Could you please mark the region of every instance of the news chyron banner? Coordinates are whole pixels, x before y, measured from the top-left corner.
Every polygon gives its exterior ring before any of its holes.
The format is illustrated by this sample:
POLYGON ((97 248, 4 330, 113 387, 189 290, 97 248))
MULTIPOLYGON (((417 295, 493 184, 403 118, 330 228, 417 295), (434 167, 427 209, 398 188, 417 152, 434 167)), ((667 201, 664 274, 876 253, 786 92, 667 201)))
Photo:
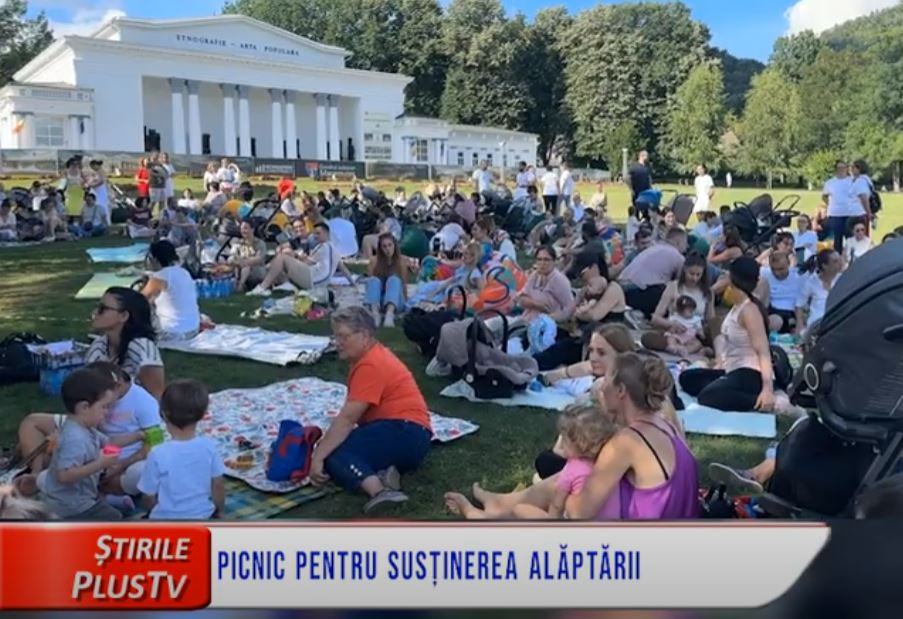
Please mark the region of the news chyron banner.
POLYGON ((118 524, 10 523, 0 526, 0 609, 41 609, 360 608, 570 608, 749 608, 762 606, 781 596, 798 578, 830 538, 827 525, 744 523, 714 524, 476 523, 302 523, 282 524, 118 524))

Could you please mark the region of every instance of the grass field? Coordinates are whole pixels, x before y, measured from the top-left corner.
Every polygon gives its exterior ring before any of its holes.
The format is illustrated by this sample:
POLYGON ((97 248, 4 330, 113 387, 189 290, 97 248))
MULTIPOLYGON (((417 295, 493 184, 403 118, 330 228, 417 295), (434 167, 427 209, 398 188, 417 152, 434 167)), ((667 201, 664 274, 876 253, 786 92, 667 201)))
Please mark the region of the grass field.
MULTIPOLYGON (((448 490, 468 491, 475 480, 493 489, 506 490, 531 479, 533 458, 540 451, 549 447, 555 439, 555 415, 535 409, 512 409, 445 399, 437 395, 446 382, 425 376, 425 361, 398 329, 380 331, 380 339, 399 355, 414 373, 433 411, 474 421, 482 427, 477 434, 434 449, 421 470, 405 478, 404 486, 412 501, 396 510, 399 517, 433 519, 446 517, 441 495, 448 490)), ((94 301, 74 301, 74 294, 89 279, 93 269, 84 252, 90 242, 70 242, 0 250, 0 335, 20 331, 34 331, 48 339, 85 338, 94 301)), ((165 351, 167 378, 191 377, 205 382, 212 391, 242 387, 257 387, 303 375, 343 382, 348 368, 332 357, 313 366, 288 369, 233 359, 203 358, 165 351)), ((13 446, 19 420, 33 411, 61 412, 61 403, 43 396, 35 383, 0 388, 0 445, 13 446)), ((219 323, 256 324, 268 329, 328 334, 327 321, 306 322, 293 317, 276 317, 260 323, 241 318, 239 313, 256 308, 261 300, 240 296, 201 302, 203 311, 219 323)), ((691 445, 701 464, 716 460, 748 465, 760 459, 765 441, 692 436, 691 445)), ((350 518, 360 516, 362 498, 339 493, 283 514, 289 518, 350 518)), ((903 224, 903 197, 886 195, 879 234, 903 224)), ((617 221, 626 217, 627 194, 622 188, 611 186, 609 193, 610 212, 617 221)), ((753 190, 720 190, 715 203, 746 200, 760 192, 753 190)), ((804 194, 803 211, 816 209, 818 195, 804 194)), ((112 245, 129 243, 120 237, 93 241, 90 245, 112 245)), ((390 191, 398 183, 376 183, 379 187, 390 191)), ((580 188, 585 197, 592 193, 589 187, 580 188)), ((301 183, 308 190, 316 185, 301 183)), ((16 184, 7 180, 7 188, 16 184)))

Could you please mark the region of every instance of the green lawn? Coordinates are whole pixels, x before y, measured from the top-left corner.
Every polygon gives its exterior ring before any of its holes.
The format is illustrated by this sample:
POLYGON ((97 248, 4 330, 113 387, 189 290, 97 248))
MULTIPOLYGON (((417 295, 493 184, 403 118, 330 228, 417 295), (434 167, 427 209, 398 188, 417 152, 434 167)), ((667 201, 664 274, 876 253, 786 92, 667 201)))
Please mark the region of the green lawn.
MULTIPOLYGON (((425 361, 398 329, 381 331, 380 338, 411 367, 433 411, 478 422, 479 432, 448 445, 435 448, 421 470, 403 480, 411 501, 395 512, 399 517, 432 519, 445 517, 442 496, 446 490, 468 491, 472 482, 479 481, 494 489, 509 489, 532 478, 532 462, 535 455, 555 441, 555 414, 533 409, 513 409, 440 398, 438 394, 445 382, 424 375, 425 361)), ((0 335, 18 331, 34 331, 48 339, 85 338, 89 325, 89 316, 95 302, 73 300, 74 293, 87 281, 93 270, 84 251, 89 242, 71 242, 0 250, 0 335)), ((257 387, 295 377, 310 375, 333 381, 344 381, 346 366, 332 357, 310 367, 280 368, 242 360, 206 358, 165 351, 164 355, 168 379, 188 377, 204 381, 212 391, 238 387, 257 387)), ((34 411, 61 411, 60 403, 41 394, 35 383, 0 388, 0 444, 12 446, 19 419, 34 411)), ((223 299, 202 301, 202 310, 219 323, 257 324, 270 329, 322 334, 329 332, 327 321, 307 322, 291 317, 272 318, 260 323, 241 318, 239 313, 256 308, 261 300, 240 296, 223 299)), ((746 466, 761 458, 766 441, 693 436, 690 443, 702 464, 718 459, 746 466)), ((361 498, 339 493, 284 514, 290 518, 349 518, 360 516, 361 498)), ((881 230, 903 224, 900 196, 887 196, 881 230)), ((626 192, 613 187, 609 199, 614 218, 621 219, 626 212, 626 192)), ((756 191, 739 190, 730 192, 730 199, 748 199, 756 191)), ((818 199, 815 194, 807 194, 805 209, 815 208, 818 199)), ((126 244, 128 240, 111 238, 93 244, 126 244)), ((393 188, 395 183, 382 183, 380 187, 393 188)))

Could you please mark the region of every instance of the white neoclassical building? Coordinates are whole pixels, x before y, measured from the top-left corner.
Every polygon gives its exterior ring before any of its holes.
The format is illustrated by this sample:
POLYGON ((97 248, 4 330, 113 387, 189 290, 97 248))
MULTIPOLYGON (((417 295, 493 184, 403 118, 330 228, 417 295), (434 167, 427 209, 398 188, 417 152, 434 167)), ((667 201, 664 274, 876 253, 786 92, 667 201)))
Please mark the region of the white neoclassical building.
POLYGON ((535 160, 536 136, 496 129, 457 126, 433 119, 404 117, 404 90, 411 78, 402 75, 350 69, 344 65, 349 53, 343 49, 318 43, 244 16, 226 15, 212 17, 170 20, 113 19, 89 36, 62 36, 16 74, 13 82, 0 89, 0 149, 56 149, 138 152, 158 150, 195 155, 253 156, 262 158, 373 161, 471 166, 476 158, 535 160))

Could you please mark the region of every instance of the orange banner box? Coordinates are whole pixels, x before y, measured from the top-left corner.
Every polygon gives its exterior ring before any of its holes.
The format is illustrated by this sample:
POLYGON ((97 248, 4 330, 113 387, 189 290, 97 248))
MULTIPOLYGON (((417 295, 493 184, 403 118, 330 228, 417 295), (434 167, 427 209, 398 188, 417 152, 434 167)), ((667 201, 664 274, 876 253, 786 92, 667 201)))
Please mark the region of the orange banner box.
POLYGON ((0 524, 0 609, 194 609, 206 607, 210 601, 210 532, 206 527, 194 525, 112 524, 69 524, 61 523, 27 524, 0 524))

